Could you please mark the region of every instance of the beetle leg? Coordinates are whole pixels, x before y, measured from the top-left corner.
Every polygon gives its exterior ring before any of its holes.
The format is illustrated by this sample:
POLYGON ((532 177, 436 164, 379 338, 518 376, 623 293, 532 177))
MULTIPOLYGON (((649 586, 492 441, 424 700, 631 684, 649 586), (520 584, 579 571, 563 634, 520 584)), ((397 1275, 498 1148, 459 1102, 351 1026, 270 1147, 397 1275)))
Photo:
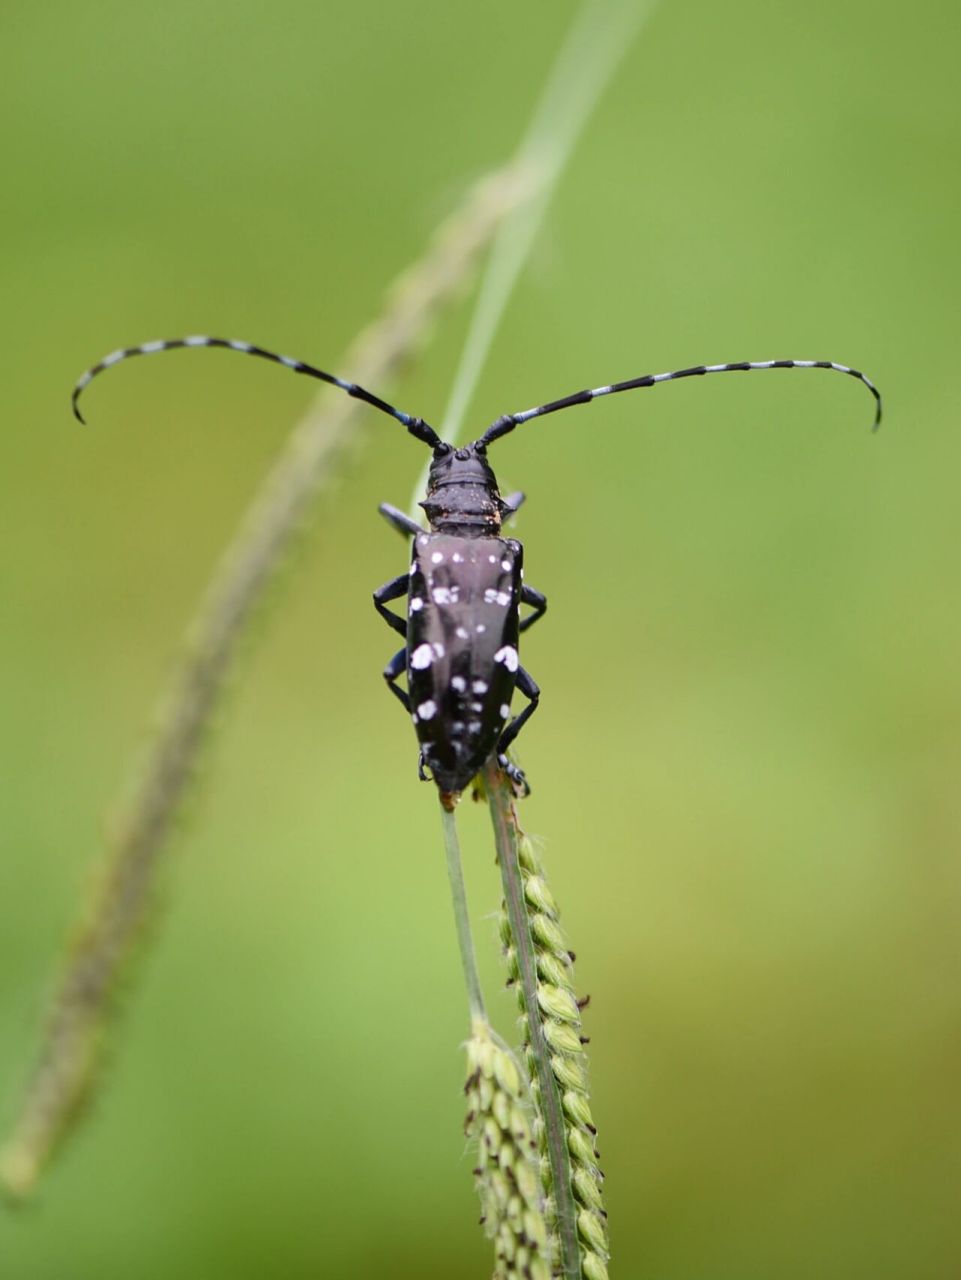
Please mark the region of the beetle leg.
POLYGON ((514 515, 525 500, 526 494, 522 491, 517 491, 510 494, 502 500, 501 504, 503 513, 507 519, 514 515))
POLYGON ((406 638, 407 626, 405 619, 397 615, 385 607, 385 603, 399 598, 407 593, 409 586, 409 574, 404 574, 399 576, 377 589, 373 594, 374 605, 378 612, 391 627, 406 638))
POLYGON ((402 649, 395 654, 384 670, 383 675, 389 688, 397 697, 406 711, 410 712, 409 695, 397 685, 396 680, 406 671, 406 649, 402 649))
POLYGON ((516 792, 523 797, 530 793, 530 788, 523 771, 507 759, 506 750, 516 738, 520 730, 536 709, 539 701, 540 693, 538 685, 523 667, 518 668, 516 687, 530 700, 528 706, 516 717, 511 721, 503 732, 497 746, 497 762, 510 779, 516 792))
POLYGON ((404 536, 416 536, 424 532, 423 528, 399 509, 388 503, 380 503, 378 510, 388 522, 394 528, 404 536))
POLYGON ((533 606, 533 611, 522 620, 518 626, 521 633, 534 624, 547 611, 547 599, 542 593, 524 584, 521 590, 520 602, 533 606))
POLYGON ((522 799, 529 796, 531 789, 524 771, 510 761, 506 755, 500 754, 497 758, 498 764, 510 781, 515 798, 522 799))

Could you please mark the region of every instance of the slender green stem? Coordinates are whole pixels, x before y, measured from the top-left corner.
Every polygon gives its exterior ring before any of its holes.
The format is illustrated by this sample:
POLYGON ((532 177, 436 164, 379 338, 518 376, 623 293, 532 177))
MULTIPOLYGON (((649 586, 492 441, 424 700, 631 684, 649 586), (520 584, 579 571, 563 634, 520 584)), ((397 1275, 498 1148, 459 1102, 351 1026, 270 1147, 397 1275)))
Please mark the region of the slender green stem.
POLYGON ((454 812, 440 806, 447 864, 457 936, 472 1022, 478 1019, 487 1020, 482 990, 476 960, 469 917, 461 856, 454 812))
POLYGON ((517 844, 517 828, 509 786, 493 758, 485 768, 484 779, 488 797, 504 891, 506 911, 515 948, 529 1040, 533 1058, 550 1173, 561 1274, 567 1280, 581 1280, 582 1273, 577 1221, 578 1208, 575 1200, 561 1093, 551 1067, 551 1053, 538 1012, 538 989, 536 953, 525 904, 517 844))

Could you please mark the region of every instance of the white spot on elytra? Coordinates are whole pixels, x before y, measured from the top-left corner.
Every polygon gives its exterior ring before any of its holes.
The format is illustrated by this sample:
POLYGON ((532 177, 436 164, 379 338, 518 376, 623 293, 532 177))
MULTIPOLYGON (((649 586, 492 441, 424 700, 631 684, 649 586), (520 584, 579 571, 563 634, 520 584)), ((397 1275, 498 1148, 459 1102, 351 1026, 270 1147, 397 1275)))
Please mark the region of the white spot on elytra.
POLYGON ((503 647, 495 653, 494 658, 495 662, 503 663, 510 672, 516 671, 519 664, 519 660, 517 650, 512 646, 508 645, 503 647))
POLYGON ((484 602, 487 604, 493 604, 497 598, 498 592, 493 588, 486 588, 484 594, 484 602))
POLYGON ((486 625, 482 623, 476 625, 475 630, 477 634, 482 634, 486 632, 486 625))
POLYGON ((438 658, 442 658, 445 653, 445 648, 443 644, 436 641, 433 645, 434 652, 438 658))
POLYGON ((430 666, 433 660, 433 653, 430 645, 425 643, 417 647, 411 654, 410 663, 413 668, 418 669, 424 669, 430 666))
POLYGON ((488 683, 479 679, 472 682, 472 690, 477 694, 484 695, 488 689, 488 683))
POLYGON ((424 602, 421 597, 412 597, 410 601, 409 606, 411 612, 418 612, 423 608, 424 602))
POLYGON ((437 709, 436 704, 433 700, 428 700, 418 706, 417 712, 422 720, 430 720, 435 714, 437 709))
POLYGON ((452 602, 451 590, 446 587, 435 587, 432 592, 432 597, 435 604, 440 605, 446 605, 452 602))
POLYGON ((436 551, 431 554, 431 559, 434 564, 438 564, 442 562, 444 558, 443 552, 436 551))
POLYGON ((474 734, 479 733, 482 726, 480 721, 472 721, 468 723, 468 732, 474 734))
POLYGON ((451 688, 458 693, 464 693, 466 690, 466 680, 460 676, 455 676, 450 680, 451 688))
POLYGON ((480 702, 472 702, 470 705, 470 709, 475 712, 478 713, 482 712, 483 708, 483 704, 480 702))
POLYGON ((456 634, 458 638, 467 640, 469 638, 469 634, 467 630, 462 626, 458 626, 456 629, 456 634))
POLYGON ((454 552, 452 556, 452 560, 456 563, 462 563, 464 558, 462 554, 458 552, 454 552))
POLYGON ((509 572, 512 566, 510 561, 505 559, 501 561, 501 569, 505 572, 509 572))
POLYGON ((500 708, 500 714, 503 719, 508 719, 510 712, 510 708, 508 704, 502 704, 500 708))
POLYGON ((488 559, 491 564, 495 564, 497 560, 497 556, 493 554, 488 555, 488 559))
POLYGON ((428 535, 422 535, 417 538, 418 545, 423 546, 427 545, 428 539, 428 535))
POLYGON ((505 608, 510 602, 511 597, 510 593, 501 591, 496 593, 496 603, 505 608))

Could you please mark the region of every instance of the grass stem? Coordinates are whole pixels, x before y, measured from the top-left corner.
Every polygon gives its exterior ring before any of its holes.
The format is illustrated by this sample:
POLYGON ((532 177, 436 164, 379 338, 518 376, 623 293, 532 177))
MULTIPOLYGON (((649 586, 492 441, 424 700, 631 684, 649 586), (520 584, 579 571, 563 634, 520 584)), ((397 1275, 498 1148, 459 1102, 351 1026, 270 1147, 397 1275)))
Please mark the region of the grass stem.
POLYGON ((504 890, 503 936, 510 982, 516 983, 524 1030, 532 1097, 539 1116, 538 1134, 550 1176, 545 1175, 555 1212, 552 1226, 558 1241, 564 1279, 607 1280, 608 1244, 607 1221, 602 1192, 603 1177, 595 1144, 595 1130, 589 1102, 587 1061, 581 1029, 581 1008, 588 1002, 577 1000, 573 978, 573 957, 560 926, 559 913, 533 842, 519 827, 512 792, 500 769, 492 761, 484 773, 504 890))
POLYGON ((538 1013, 538 986, 536 953, 526 906, 518 854, 518 827, 510 788, 496 761, 491 760, 485 768, 484 779, 491 815, 504 894, 505 910, 516 954, 521 1005, 525 1021, 525 1036, 531 1050, 535 1096, 543 1125, 543 1141, 550 1174, 548 1190, 552 1198, 561 1272, 565 1280, 581 1280, 581 1268, 577 1234, 577 1209, 573 1192, 571 1166, 563 1117, 561 1094, 550 1066, 551 1051, 538 1013))
POLYGON ((469 1009, 472 1021, 480 1019, 486 1022, 487 1018, 471 931, 459 842, 456 826, 455 812, 440 805, 448 873, 460 955, 468 996, 469 1009))

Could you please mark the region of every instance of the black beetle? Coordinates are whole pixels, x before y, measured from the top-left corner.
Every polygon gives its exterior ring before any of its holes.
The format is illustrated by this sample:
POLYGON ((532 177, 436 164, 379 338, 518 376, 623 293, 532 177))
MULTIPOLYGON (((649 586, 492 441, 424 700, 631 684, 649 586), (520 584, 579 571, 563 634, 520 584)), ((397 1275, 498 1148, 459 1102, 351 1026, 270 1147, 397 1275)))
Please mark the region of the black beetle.
POLYGON ((396 508, 384 503, 379 509, 396 529, 413 538, 411 569, 374 592, 375 608, 407 642, 383 671, 389 687, 411 715, 420 745, 419 776, 432 777, 448 810, 493 753, 519 795, 529 791, 523 772, 507 758, 506 751, 538 705, 539 687, 519 662, 518 636, 546 612, 546 597, 523 583, 523 548, 517 540, 501 537, 503 520, 516 512, 525 495, 518 493, 502 499, 487 457, 488 445, 523 422, 610 394, 705 374, 778 368, 821 368, 847 374, 862 382, 876 398, 875 429, 881 421, 881 396, 869 378, 855 369, 829 361, 782 360, 704 365, 642 377, 582 391, 496 420, 479 439, 461 449, 443 441, 424 420, 406 414, 361 387, 298 360, 237 340, 197 336, 149 342, 111 353, 81 376, 73 391, 73 410, 80 422, 79 396, 94 376, 125 359, 181 347, 220 347, 271 360, 296 372, 330 383, 398 420, 434 452, 423 508, 430 524, 427 531, 396 508), (509 715, 515 687, 528 698, 528 704, 515 718, 509 715), (386 608, 387 603, 407 595, 406 619, 386 608), (520 604, 532 605, 532 611, 521 620, 520 604), (406 673, 407 691, 396 683, 406 673))

